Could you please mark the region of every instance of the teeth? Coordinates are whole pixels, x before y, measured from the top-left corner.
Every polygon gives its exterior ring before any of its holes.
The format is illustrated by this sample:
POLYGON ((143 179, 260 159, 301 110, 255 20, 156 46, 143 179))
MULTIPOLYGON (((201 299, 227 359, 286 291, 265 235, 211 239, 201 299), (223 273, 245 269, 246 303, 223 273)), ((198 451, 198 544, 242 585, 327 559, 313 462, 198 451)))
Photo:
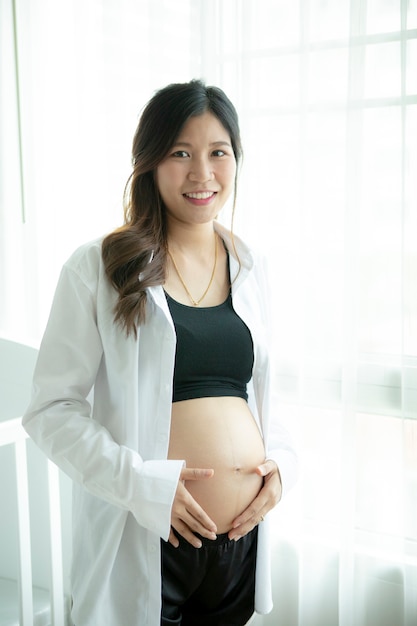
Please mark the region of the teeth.
POLYGON ((214 192, 201 192, 197 193, 190 193, 184 194, 188 197, 194 199, 207 199, 214 195, 214 192))

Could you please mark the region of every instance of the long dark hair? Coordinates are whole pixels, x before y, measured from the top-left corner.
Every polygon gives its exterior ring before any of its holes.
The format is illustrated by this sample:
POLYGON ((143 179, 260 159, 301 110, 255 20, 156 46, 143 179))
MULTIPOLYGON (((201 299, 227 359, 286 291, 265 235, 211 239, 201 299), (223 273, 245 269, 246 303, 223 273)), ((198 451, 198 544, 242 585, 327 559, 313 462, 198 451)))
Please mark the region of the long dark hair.
MULTIPOLYGON (((145 322, 146 288, 165 283, 166 243, 166 231, 165 208, 155 181, 155 170, 168 154, 185 124, 190 117, 209 112, 215 115, 229 134, 237 166, 241 160, 242 152, 237 111, 220 87, 207 86, 200 80, 193 80, 187 83, 171 84, 158 91, 144 108, 133 139, 132 152, 133 170, 126 184, 124 195, 124 224, 105 237, 102 246, 102 255, 107 276, 120 295, 115 310, 115 320, 124 327, 128 335, 132 332, 136 335, 137 326, 145 322)), ((235 182, 235 198, 236 196, 237 176, 235 182)))

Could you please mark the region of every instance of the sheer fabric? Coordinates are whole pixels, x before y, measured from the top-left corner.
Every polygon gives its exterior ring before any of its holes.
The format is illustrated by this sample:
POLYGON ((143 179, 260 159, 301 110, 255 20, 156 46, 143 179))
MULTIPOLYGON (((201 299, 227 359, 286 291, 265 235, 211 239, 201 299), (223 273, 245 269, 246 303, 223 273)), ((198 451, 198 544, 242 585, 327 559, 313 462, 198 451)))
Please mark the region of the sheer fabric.
MULTIPOLYGON (((245 150, 234 229, 267 252, 270 261, 275 329, 276 406, 298 438, 304 472, 299 485, 274 512, 276 534, 273 557, 275 606, 271 615, 253 619, 253 625, 318 626, 413 626, 417 621, 417 210, 417 0, 216 0, 80 1, 18 0, 0 5, 0 134, 0 278, 3 289, 0 330, 6 337, 40 340, 59 268, 73 247, 120 223, 122 192, 129 170, 130 141, 142 106, 159 86, 199 76, 224 88, 239 109, 245 150)), ((220 219, 230 225, 229 207, 220 219)))

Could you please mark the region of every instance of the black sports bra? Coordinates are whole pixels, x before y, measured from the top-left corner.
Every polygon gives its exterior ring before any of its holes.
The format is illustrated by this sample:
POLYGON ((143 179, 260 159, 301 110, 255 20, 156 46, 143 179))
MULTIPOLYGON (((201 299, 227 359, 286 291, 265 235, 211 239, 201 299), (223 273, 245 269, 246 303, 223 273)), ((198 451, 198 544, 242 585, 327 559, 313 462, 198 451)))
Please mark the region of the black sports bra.
POLYGON ((184 305, 176 301, 166 293, 167 302, 174 322, 177 338, 173 387, 173 402, 194 398, 218 396, 236 396, 248 399, 246 386, 251 377, 254 359, 252 338, 249 329, 233 309, 231 293, 223 304, 210 307, 194 307, 184 305))

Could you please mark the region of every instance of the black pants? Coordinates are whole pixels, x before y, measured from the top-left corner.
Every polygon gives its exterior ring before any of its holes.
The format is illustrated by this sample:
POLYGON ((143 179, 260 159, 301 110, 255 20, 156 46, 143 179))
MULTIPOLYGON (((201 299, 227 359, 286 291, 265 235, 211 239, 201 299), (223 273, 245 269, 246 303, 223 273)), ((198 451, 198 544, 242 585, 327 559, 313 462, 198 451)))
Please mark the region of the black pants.
POLYGON ((215 541, 200 538, 204 546, 196 549, 179 535, 180 546, 176 549, 169 543, 161 541, 162 562, 162 605, 161 626, 177 625, 186 626, 244 626, 254 613, 254 597, 257 539, 257 526, 250 533, 236 542, 228 539, 227 534, 219 535, 215 541))

